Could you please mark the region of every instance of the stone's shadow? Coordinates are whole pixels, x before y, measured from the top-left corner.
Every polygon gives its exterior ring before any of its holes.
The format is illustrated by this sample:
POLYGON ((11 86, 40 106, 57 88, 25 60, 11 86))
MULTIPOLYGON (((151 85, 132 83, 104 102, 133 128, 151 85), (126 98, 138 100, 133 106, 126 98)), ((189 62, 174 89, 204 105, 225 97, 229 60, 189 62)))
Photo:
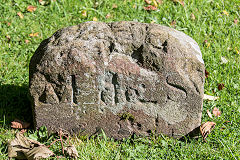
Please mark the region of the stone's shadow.
POLYGON ((11 121, 15 120, 13 119, 18 119, 23 121, 30 122, 32 125, 33 119, 30 100, 28 98, 28 85, 24 84, 23 86, 19 86, 10 84, 11 85, 0 85, 0 125, 2 125, 5 117, 5 123, 6 125, 10 125, 11 121))
POLYGON ((190 142, 194 139, 197 140, 201 137, 200 126, 196 128, 190 132, 186 135, 180 138, 179 140, 185 142, 190 142))

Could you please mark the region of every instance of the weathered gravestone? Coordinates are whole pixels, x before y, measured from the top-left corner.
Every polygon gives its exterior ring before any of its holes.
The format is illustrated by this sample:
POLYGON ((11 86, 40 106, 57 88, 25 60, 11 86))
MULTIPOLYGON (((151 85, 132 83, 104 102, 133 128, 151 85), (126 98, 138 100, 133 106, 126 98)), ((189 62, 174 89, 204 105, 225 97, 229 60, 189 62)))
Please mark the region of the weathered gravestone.
POLYGON ((90 135, 97 133, 103 129, 106 135, 119 139, 129 136, 134 133, 138 135, 148 135, 152 132, 157 133, 161 133, 175 137, 180 137, 188 133, 200 125, 203 99, 204 75, 204 64, 199 47, 193 39, 183 33, 167 27, 154 24, 146 24, 134 22, 115 22, 111 23, 93 22, 87 22, 79 25, 66 28, 59 30, 51 37, 43 41, 33 56, 30 63, 30 95, 31 95, 35 127, 38 128, 43 125, 47 126, 50 130, 55 131, 61 128, 65 129, 73 133, 78 133, 90 135))

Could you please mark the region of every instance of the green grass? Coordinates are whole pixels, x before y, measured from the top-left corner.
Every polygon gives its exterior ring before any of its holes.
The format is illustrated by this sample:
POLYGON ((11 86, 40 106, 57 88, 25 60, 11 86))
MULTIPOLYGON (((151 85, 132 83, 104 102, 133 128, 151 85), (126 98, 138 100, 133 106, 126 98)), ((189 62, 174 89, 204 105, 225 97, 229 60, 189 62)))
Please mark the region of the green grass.
MULTIPOLYGON (((216 127, 207 138, 207 142, 203 142, 202 137, 197 140, 190 138, 181 141, 163 136, 153 136, 149 138, 134 138, 121 141, 115 141, 110 139, 97 137, 88 139, 86 138, 80 138, 81 142, 74 137, 72 141, 77 147, 81 159, 239 159, 240 155, 240 86, 240 22, 234 24, 234 19, 240 20, 240 0, 185 0, 185 5, 184 7, 169 0, 163 0, 163 4, 159 6, 156 11, 146 11, 142 8, 147 4, 142 0, 115 0, 98 1, 98 5, 96 5, 97 0, 56 0, 45 6, 40 5, 37 0, 0 0, 0 159, 7 159, 7 141, 13 138, 16 131, 10 128, 10 122, 16 118, 27 121, 32 121, 30 103, 27 97, 28 89, 28 68, 31 57, 41 41, 49 37, 56 31, 61 28, 87 21, 91 21, 95 17, 100 21, 108 22, 117 21, 135 21, 148 23, 153 22, 175 28, 187 34, 197 41, 201 49, 206 68, 210 74, 205 83, 205 93, 221 97, 216 101, 205 101, 204 104, 202 122, 213 121, 217 123, 216 127), (206 114, 207 109, 211 110, 217 106, 222 112, 221 116, 212 120, 206 114), (32 5, 37 7, 36 11, 31 13, 26 10, 28 5, 32 5), (218 83, 224 83, 224 90, 218 90, 218 83), (221 63, 221 57, 225 57, 228 61, 225 65, 221 63), (30 38, 29 34, 38 32, 39 36, 30 38), (21 11, 25 17, 22 19, 16 14, 21 11), (82 11, 87 11, 87 17, 82 16, 82 11), (176 22, 175 27, 170 25, 174 19, 176 22), (113 9, 112 4, 116 4, 119 7, 113 9), (195 16, 195 20, 191 19, 192 12, 195 16), (112 16, 109 18, 105 18, 108 13, 112 16), (229 15, 224 14, 223 11, 227 11, 229 15), (24 42, 29 39, 29 43, 24 42), (207 39, 207 43, 203 42, 207 39)), ((57 154, 60 146, 57 142, 51 149, 57 154)), ((49 144, 50 140, 45 142, 49 144)))

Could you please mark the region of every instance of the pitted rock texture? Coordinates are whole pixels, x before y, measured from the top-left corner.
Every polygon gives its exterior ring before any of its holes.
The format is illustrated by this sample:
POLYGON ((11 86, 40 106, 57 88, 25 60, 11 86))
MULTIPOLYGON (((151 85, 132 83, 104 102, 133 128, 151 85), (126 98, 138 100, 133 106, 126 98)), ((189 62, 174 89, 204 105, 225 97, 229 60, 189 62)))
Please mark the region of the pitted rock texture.
POLYGON ((188 133, 200 125, 203 99, 204 75, 204 64, 200 50, 196 42, 191 38, 183 33, 167 27, 154 24, 148 24, 133 22, 115 22, 111 23, 93 22, 88 22, 62 29, 53 34, 53 36, 43 41, 38 48, 32 58, 30 64, 30 94, 33 110, 35 127, 38 128, 45 124, 51 131, 56 131, 60 128, 65 129, 72 133, 78 133, 86 135, 92 135, 101 132, 101 128, 109 136, 118 139, 129 136, 133 134, 142 135, 148 135, 152 132, 157 134, 161 133, 175 137, 180 137, 188 133))

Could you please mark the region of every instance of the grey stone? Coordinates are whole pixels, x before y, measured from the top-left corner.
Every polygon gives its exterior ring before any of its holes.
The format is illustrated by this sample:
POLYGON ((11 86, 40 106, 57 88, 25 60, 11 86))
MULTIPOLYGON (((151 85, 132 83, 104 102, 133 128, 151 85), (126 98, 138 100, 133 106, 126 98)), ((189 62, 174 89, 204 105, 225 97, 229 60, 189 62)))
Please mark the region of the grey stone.
POLYGON ((61 128, 65 129, 72 133, 78 133, 89 136, 98 133, 102 130, 109 136, 118 139, 129 136, 133 134, 142 135, 148 135, 152 132, 157 134, 161 133, 175 137, 180 137, 187 134, 200 125, 201 119, 203 101, 204 81, 204 64, 200 50, 196 42, 191 38, 183 33, 167 27, 154 24, 149 24, 133 22, 115 22, 111 23, 93 22, 87 22, 74 26, 65 28, 58 31, 49 38, 42 42, 31 59, 30 66, 30 94, 33 110, 35 127, 47 126, 49 130, 55 131, 61 128))

